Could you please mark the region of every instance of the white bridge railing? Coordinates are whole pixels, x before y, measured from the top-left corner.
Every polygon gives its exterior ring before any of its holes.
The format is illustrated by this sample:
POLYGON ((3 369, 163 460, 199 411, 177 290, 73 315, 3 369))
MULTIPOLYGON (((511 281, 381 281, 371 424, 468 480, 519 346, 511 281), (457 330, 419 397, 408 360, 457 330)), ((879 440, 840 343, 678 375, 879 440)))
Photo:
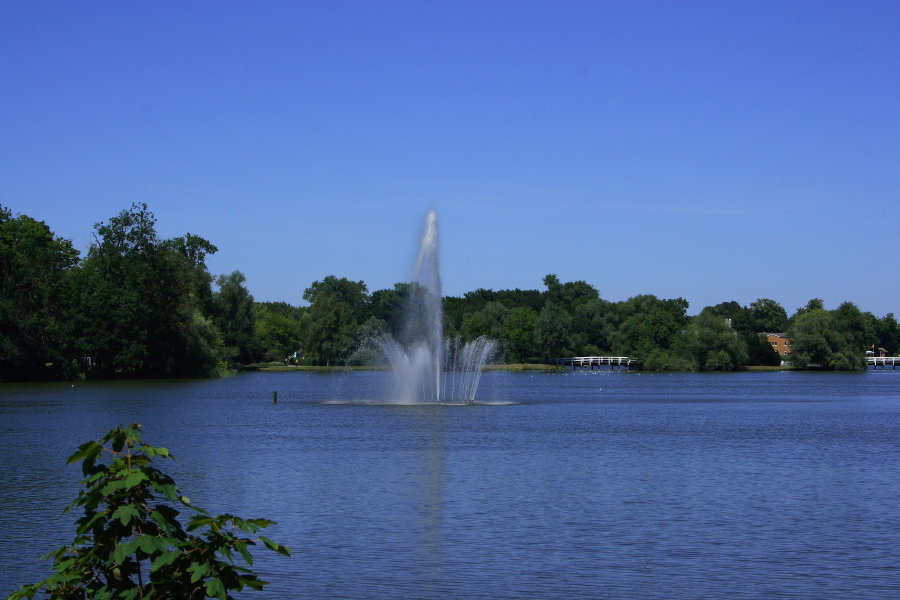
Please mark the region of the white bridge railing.
POLYGON ((872 366, 876 368, 879 366, 891 366, 895 369, 897 365, 900 365, 900 357, 896 356, 892 357, 883 357, 867 356, 867 365, 872 366))
POLYGON ((550 362, 551 365, 572 366, 574 370, 576 367, 587 368, 606 366, 614 367, 618 366, 631 368, 637 365, 638 360, 628 357, 594 356, 587 356, 585 357, 575 357, 553 358, 550 362))

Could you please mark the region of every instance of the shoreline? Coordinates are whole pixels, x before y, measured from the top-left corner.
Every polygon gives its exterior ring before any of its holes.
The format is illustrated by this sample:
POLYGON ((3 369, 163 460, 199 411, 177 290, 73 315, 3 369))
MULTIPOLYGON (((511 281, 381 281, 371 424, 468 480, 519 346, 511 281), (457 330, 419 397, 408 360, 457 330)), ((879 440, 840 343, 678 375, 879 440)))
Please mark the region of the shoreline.
MULTIPOLYGON (((263 363, 250 365, 238 370, 242 372, 317 372, 321 373, 351 371, 385 371, 390 370, 390 366, 380 365, 342 365, 324 366, 302 365, 287 365, 275 363, 263 363)), ((535 363, 511 363, 509 364, 488 364, 483 367, 482 371, 527 372, 561 372, 570 370, 563 366, 535 363)), ((766 372, 797 371, 806 370, 788 366, 768 366, 760 365, 758 366, 743 366, 736 370, 726 372, 766 372)), ((661 372, 675 372, 673 371, 657 371, 661 372)), ((658 372, 656 371, 643 371, 647 372, 658 372)), ((634 371, 640 373, 639 369, 634 371)))
MULTIPOLYGON (((310 365, 290 365, 265 363, 249 365, 241 369, 242 372, 293 372, 297 371, 316 372, 365 371, 388 371, 391 367, 380 365, 365 366, 357 365, 314 366, 310 365)), ((545 364, 512 363, 508 364, 484 365, 483 371, 510 371, 514 372, 531 371, 562 371, 565 367, 545 364)))

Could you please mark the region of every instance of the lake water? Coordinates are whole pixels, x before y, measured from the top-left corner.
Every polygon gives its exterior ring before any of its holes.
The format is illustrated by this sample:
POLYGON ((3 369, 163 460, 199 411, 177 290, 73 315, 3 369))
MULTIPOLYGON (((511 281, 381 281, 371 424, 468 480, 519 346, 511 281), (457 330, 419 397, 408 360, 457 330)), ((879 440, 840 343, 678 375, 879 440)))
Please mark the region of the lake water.
POLYGON ((900 598, 900 370, 849 374, 817 373, 655 374, 621 372, 485 373, 475 406, 397 406, 377 404, 387 373, 248 373, 227 380, 0 385, 0 597, 44 576, 48 567, 37 558, 71 538, 71 516, 60 513, 77 492, 80 468, 63 463, 76 446, 120 423, 141 422, 147 443, 168 447, 179 459, 162 464, 197 506, 279 521, 266 535, 293 548, 291 559, 257 550, 257 572, 272 583, 264 594, 248 593, 245 597, 382 599, 569 598, 900 598))

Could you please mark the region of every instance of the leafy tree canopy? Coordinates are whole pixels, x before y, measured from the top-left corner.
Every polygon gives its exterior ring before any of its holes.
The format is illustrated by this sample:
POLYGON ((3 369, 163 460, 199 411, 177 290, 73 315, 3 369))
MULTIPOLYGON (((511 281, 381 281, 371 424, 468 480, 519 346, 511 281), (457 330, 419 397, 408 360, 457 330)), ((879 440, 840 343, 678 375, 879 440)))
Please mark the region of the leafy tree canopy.
POLYGON ((304 351, 312 354, 319 364, 329 365, 351 353, 357 330, 362 321, 367 293, 367 289, 363 281, 355 282, 329 275, 320 282, 316 281, 304 292, 303 299, 311 303, 301 322, 301 335, 304 351))
POLYGON ((748 356, 745 342, 732 327, 727 319, 711 309, 702 311, 700 315, 692 321, 688 333, 688 344, 693 355, 696 369, 701 371, 712 370, 724 371, 733 370, 746 363, 748 356))
POLYGON ((64 359, 64 306, 59 300, 64 297, 67 275, 78 264, 78 253, 69 241, 55 236, 46 224, 23 215, 13 216, 10 210, 0 205, 0 377, 28 378, 42 376, 47 362, 52 362, 60 369, 64 359))
POLYGON ((866 340, 874 338, 874 328, 868 331, 865 327, 865 318, 855 306, 846 302, 833 312, 825 311, 821 299, 813 299, 804 308, 798 309, 786 334, 791 338, 791 351, 787 358, 797 367, 813 367, 837 370, 859 370, 866 368, 865 355, 866 340))

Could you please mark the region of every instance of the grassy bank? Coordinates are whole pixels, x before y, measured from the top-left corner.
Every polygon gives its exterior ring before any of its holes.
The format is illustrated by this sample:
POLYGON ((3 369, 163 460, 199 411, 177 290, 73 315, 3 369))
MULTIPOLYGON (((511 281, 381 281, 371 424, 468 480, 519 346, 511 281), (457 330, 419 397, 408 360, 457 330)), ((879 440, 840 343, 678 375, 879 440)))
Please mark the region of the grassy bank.
POLYGON ((243 370, 248 371, 273 372, 291 372, 295 371, 316 372, 324 372, 367 371, 384 370, 384 367, 374 366, 347 366, 343 365, 327 366, 287 365, 279 363, 261 363, 246 366, 243 370))
POLYGON ((546 364, 513 363, 511 364, 493 364, 485 365, 484 370, 521 372, 522 371, 555 371, 564 370, 565 367, 546 364))

